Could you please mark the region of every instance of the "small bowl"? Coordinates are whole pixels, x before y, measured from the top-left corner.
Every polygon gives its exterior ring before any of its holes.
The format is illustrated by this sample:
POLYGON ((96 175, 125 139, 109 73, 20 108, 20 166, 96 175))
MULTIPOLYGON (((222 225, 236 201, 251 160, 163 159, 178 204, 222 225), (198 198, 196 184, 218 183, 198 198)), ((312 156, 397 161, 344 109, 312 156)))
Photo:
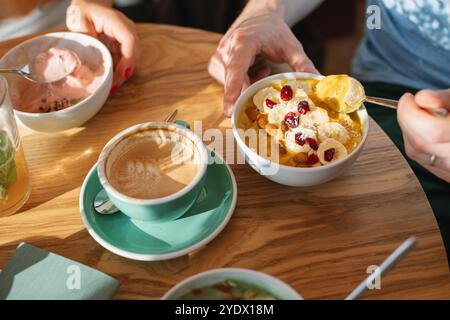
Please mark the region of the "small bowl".
POLYGON ((232 280, 241 281, 258 287, 265 290, 282 300, 304 300, 295 290, 285 283, 278 279, 264 273, 259 272, 247 269, 235 268, 223 268, 221 269, 215 269, 200 273, 190 277, 182 281, 169 290, 161 299, 164 300, 177 300, 194 289, 214 284, 226 280, 232 280))
POLYGON ((263 79, 255 83, 245 90, 238 99, 235 105, 232 116, 232 130, 240 152, 244 155, 247 162, 252 168, 260 174, 269 179, 280 184, 295 187, 304 187, 318 185, 334 179, 338 177, 356 161, 362 151, 368 135, 369 129, 369 117, 366 109, 364 105, 357 111, 361 120, 364 132, 363 137, 359 145, 346 157, 325 166, 305 168, 300 168, 283 165, 269 160, 261 156, 247 146, 241 136, 237 127, 238 119, 243 111, 244 112, 243 108, 249 100, 260 90, 266 87, 271 83, 281 80, 310 79, 315 79, 319 80, 324 77, 320 75, 298 72, 289 72, 274 75, 263 79))
MULTIPOLYGON (((32 113, 15 110, 15 114, 20 124, 27 128, 41 132, 58 132, 81 126, 95 115, 102 107, 108 97, 112 83, 113 71, 113 66, 111 54, 105 45, 93 37, 84 34, 71 32, 57 32, 42 35, 28 40, 10 49, 0 60, 0 67, 20 68, 31 61, 34 56, 55 46, 69 49, 75 52, 80 58, 82 62, 90 66, 103 68, 101 83, 99 87, 89 96, 78 103, 68 108, 57 111, 46 113, 32 113)), ((18 81, 23 81, 20 76, 14 75, 6 75, 10 90, 10 95, 21 94, 15 91, 18 87, 18 81)))

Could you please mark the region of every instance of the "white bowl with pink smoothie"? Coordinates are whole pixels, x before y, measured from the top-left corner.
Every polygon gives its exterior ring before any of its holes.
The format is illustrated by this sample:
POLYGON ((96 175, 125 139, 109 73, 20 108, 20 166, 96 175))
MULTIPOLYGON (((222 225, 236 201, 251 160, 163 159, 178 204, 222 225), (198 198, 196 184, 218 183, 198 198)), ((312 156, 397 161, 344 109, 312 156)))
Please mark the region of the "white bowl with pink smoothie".
POLYGON ((110 52, 105 45, 93 37, 79 33, 67 32, 59 32, 45 34, 26 41, 9 50, 0 60, 0 67, 19 68, 34 61, 39 61, 39 69, 46 70, 45 76, 49 76, 63 66, 49 61, 47 66, 40 64, 53 57, 61 58, 62 63, 66 63, 74 56, 78 59, 77 66, 74 72, 60 81, 50 84, 32 82, 18 75, 5 75, 8 81, 12 103, 19 123, 25 127, 40 132, 58 132, 81 126, 95 115, 102 108, 108 97, 112 83, 113 71, 113 64, 110 52))

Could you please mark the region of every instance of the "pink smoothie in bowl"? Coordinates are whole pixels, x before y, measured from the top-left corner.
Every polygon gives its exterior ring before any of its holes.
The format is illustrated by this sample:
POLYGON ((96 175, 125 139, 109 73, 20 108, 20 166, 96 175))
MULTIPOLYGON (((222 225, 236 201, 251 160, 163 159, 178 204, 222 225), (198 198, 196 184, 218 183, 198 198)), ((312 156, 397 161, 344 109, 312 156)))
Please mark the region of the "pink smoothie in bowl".
POLYGON ((69 75, 56 82, 48 83, 36 83, 16 75, 7 75, 10 97, 20 123, 27 127, 37 131, 51 132, 62 131, 81 125, 95 115, 101 109, 107 98, 112 84, 112 60, 108 49, 98 40, 83 34, 67 32, 51 33, 28 40, 13 48, 0 59, 0 67, 20 68, 26 64, 30 64, 30 72, 36 77, 43 81, 50 81, 70 72, 69 75))
POLYGON ((33 113, 39 113, 59 111, 74 105, 83 100, 97 90, 102 82, 103 74, 102 68, 91 69, 87 64, 83 64, 74 52, 63 48, 53 47, 48 50, 41 53, 35 58, 30 66, 30 71, 39 81, 46 82, 50 82, 54 79, 62 79, 58 81, 50 83, 36 83, 23 79, 17 79, 16 88, 11 90, 12 94, 12 102, 17 110, 33 113), (68 76, 61 78, 69 72, 68 76))

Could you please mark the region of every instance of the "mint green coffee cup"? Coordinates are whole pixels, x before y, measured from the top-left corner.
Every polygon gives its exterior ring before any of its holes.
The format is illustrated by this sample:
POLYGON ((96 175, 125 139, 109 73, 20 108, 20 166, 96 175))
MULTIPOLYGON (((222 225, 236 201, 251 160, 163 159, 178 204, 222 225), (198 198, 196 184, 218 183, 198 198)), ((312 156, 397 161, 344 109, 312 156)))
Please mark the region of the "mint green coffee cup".
POLYGON ((200 195, 204 185, 208 163, 208 153, 206 148, 200 138, 186 127, 177 124, 164 122, 148 122, 131 127, 119 133, 108 142, 100 154, 98 162, 98 173, 99 179, 109 198, 121 212, 133 219, 157 223, 161 223, 171 221, 180 217, 190 209, 200 195), (114 187, 109 180, 114 161, 125 151, 128 141, 137 134, 142 135, 155 130, 158 130, 168 135, 170 139, 180 139, 185 147, 189 149, 198 166, 198 170, 193 178, 186 186, 172 194, 158 198, 144 199, 132 197, 121 192, 114 187))

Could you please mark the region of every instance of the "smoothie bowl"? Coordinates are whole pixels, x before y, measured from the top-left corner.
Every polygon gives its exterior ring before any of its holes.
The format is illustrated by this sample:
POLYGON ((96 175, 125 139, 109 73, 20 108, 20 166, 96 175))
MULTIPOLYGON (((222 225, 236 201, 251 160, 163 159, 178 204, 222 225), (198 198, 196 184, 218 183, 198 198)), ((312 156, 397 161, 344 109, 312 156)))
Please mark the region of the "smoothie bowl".
POLYGON ((10 90, 10 95, 17 119, 24 126, 33 130, 43 132, 57 132, 80 126, 94 116, 101 108, 108 97, 112 82, 113 66, 111 55, 106 46, 96 39, 87 35, 69 32, 59 32, 47 34, 30 39, 9 50, 0 60, 0 67, 11 68, 20 68, 32 62, 37 65, 36 70, 41 70, 43 75, 50 76, 55 73, 74 64, 72 73, 59 81, 51 83, 35 83, 17 75, 6 75, 10 90))
POLYGON ((302 300, 302 298, 296 291, 286 284, 278 279, 263 273, 247 269, 233 268, 222 268, 208 271, 195 275, 184 280, 168 291, 162 298, 164 300, 302 300))
POLYGON ((340 175, 355 162, 362 150, 369 131, 369 118, 362 101, 357 101, 359 109, 348 114, 334 111, 329 104, 329 100, 317 97, 316 90, 323 76, 305 73, 292 72, 279 74, 263 79, 249 87, 239 98, 234 109, 232 117, 233 133, 239 149, 245 156, 246 160, 257 172, 271 180, 284 185, 300 187, 317 185, 332 180, 340 175))

